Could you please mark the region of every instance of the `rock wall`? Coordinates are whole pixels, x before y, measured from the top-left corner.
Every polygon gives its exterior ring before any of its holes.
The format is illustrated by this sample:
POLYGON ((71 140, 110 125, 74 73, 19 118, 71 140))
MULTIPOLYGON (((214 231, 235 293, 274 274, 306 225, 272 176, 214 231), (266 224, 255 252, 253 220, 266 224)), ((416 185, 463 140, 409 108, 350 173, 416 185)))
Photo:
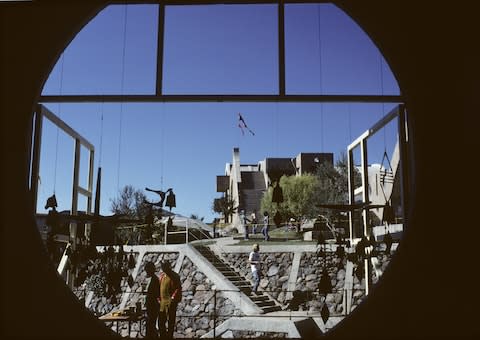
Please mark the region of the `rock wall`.
MULTIPOLYGON (((122 277, 120 287, 121 288, 120 292, 110 297, 101 296, 93 295, 87 306, 88 309, 98 316, 106 314, 110 312, 119 308, 121 303, 123 294, 127 291, 128 287, 128 276, 132 274, 134 268, 128 268, 126 275, 122 277)), ((89 292, 86 289, 86 285, 84 282, 75 292, 80 299, 87 297, 89 292)), ((134 257, 136 262, 138 259, 139 253, 132 253, 134 257)), ((127 256, 131 253, 127 253, 126 256, 127 256)))
POLYGON ((232 316, 239 316, 243 315, 239 309, 235 307, 232 301, 224 297, 222 293, 213 291, 214 283, 209 280, 192 262, 189 258, 185 257, 181 269, 179 273, 182 284, 182 300, 179 304, 177 311, 177 327, 173 337, 190 337, 198 338, 210 331, 232 316))
POLYGON ((157 275, 159 274, 162 261, 169 261, 173 269, 180 254, 177 252, 164 253, 152 252, 147 252, 143 257, 136 277, 132 286, 129 292, 125 292, 128 294, 125 306, 125 308, 134 307, 139 300, 144 306, 145 302, 145 294, 149 281, 144 268, 147 262, 151 262, 155 264, 157 271, 157 275))
POLYGON ((299 310, 306 310, 312 312, 320 312, 325 302, 329 310, 330 316, 342 316, 344 312, 343 299, 344 294, 343 290, 345 283, 345 273, 346 259, 341 260, 334 252, 326 252, 324 257, 320 256, 313 252, 304 252, 300 261, 300 266, 296 282, 295 289, 309 292, 309 298, 305 303, 301 304, 299 310), (320 295, 318 291, 318 287, 324 267, 326 268, 329 276, 332 288, 332 293, 327 294, 325 297, 320 295), (343 268, 339 269, 340 261, 343 268))

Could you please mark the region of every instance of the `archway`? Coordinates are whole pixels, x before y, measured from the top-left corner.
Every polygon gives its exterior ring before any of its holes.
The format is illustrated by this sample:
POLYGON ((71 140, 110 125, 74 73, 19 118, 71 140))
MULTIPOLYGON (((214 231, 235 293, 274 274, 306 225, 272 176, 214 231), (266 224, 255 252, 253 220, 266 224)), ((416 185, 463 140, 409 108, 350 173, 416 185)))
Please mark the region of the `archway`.
MULTIPOLYGON (((24 151, 28 145, 27 116, 31 112, 35 97, 48 70, 47 65, 52 65, 53 55, 58 54, 61 49, 53 46, 61 46, 90 13, 105 3, 100 2, 93 4, 65 5, 63 18, 56 17, 50 4, 35 4, 22 8, 23 12, 13 9, 5 23, 17 30, 21 24, 30 24, 36 30, 18 30, 22 38, 11 42, 12 49, 5 58, 12 66, 4 79, 10 79, 9 88, 2 89, 2 95, 10 96, 4 109, 19 118, 8 125, 17 133, 11 136, 14 142, 10 150, 15 150, 8 159, 18 172, 7 185, 7 192, 13 193, 27 188, 26 182, 28 168, 24 151), (33 63, 20 64, 28 57, 14 54, 15 47, 26 52, 40 50, 34 43, 39 36, 47 51, 52 51, 41 56, 33 63), (71 27, 70 31, 58 32, 56 26, 71 27), (19 71, 26 64, 26 74, 19 71), (18 64, 13 62, 13 56, 18 57, 18 64), (44 21, 45 17, 57 20, 44 21)), ((420 113, 440 113, 443 107, 434 105, 435 91, 441 86, 433 82, 435 72, 429 64, 432 56, 437 50, 429 50, 429 46, 423 46, 423 36, 404 36, 404 27, 398 26, 389 30, 380 30, 386 23, 379 14, 390 14, 389 18, 402 18, 408 14, 414 15, 409 27, 421 28, 424 23, 423 18, 428 15, 429 8, 415 8, 409 5, 398 5, 393 8, 366 6, 361 4, 343 3, 342 7, 362 24, 366 31, 371 33, 380 46, 393 68, 405 93, 412 115, 413 135, 416 140, 415 152, 418 157, 415 170, 416 180, 419 184, 413 203, 413 212, 417 213, 411 222, 413 226, 420 224, 428 225, 429 216, 422 215, 421 211, 428 207, 428 193, 435 192, 435 186, 424 169, 439 154, 431 153, 431 143, 421 137, 423 132, 428 131, 429 120, 420 113), (407 48, 412 43, 423 58, 416 60, 408 56, 407 48), (424 74, 412 73, 412 67, 425 70, 424 74)), ((5 305, 13 305, 13 312, 20 312, 22 307, 44 305, 50 301, 35 294, 38 289, 51 292, 57 291, 65 297, 50 314, 34 319, 38 335, 49 334, 43 323, 53 318, 64 321, 55 331, 68 337, 71 329, 79 330, 81 322, 93 326, 93 320, 79 312, 73 318, 62 316, 62 309, 69 309, 78 307, 70 298, 67 292, 59 286, 57 281, 40 282, 40 286, 24 281, 28 277, 53 277, 53 273, 42 264, 42 258, 33 257, 28 260, 20 259, 6 267, 25 283, 19 286, 29 293, 19 296, 17 300, 8 298, 5 305)), ((359 332, 366 335, 369 331, 370 323, 361 326, 367 315, 374 316, 384 331, 395 326, 394 317, 402 318, 404 327, 396 334, 405 334, 417 330, 425 334, 436 331, 432 326, 439 320, 446 320, 445 316, 436 313, 436 322, 429 320, 419 329, 414 316, 422 315, 424 311, 409 312, 409 304, 395 299, 396 309, 380 302, 380 298, 373 296, 371 303, 363 308, 344 325, 343 332, 359 332), (390 312, 389 317, 383 317, 378 306, 382 306, 390 312)), ((410 244, 410 250, 402 255, 393 266, 377 296, 390 296, 388 286, 394 285, 395 279, 401 279, 400 270, 404 269, 410 275, 419 275, 418 285, 424 287, 430 282, 418 274, 433 275, 440 266, 435 264, 422 270, 408 267, 405 263, 422 253, 422 244, 432 227, 421 229, 414 228, 404 241, 410 244)), ((14 240, 21 236, 23 243, 32 254, 42 253, 39 240, 35 235, 31 214, 26 208, 29 198, 22 193, 16 202, 14 218, 7 217, 7 225, 31 225, 27 230, 9 229, 6 238, 14 240)), ((421 293, 410 284, 403 287, 403 298, 422 297, 421 293)), ((13 327, 17 326, 17 331, 29 333, 21 328, 22 324, 12 317, 8 319, 13 327)), ((427 295, 424 307, 436 300, 433 296, 427 295)), ((433 22, 435 28, 440 28, 441 20, 433 22)), ((9 282, 5 291, 16 287, 9 282)), ((439 120, 441 129, 446 127, 446 123, 439 120)), ((101 334, 102 330, 98 328, 92 334, 101 334)), ((433 286, 432 291, 438 293, 439 289, 433 286)), ((438 334, 445 334, 440 329, 438 334)))

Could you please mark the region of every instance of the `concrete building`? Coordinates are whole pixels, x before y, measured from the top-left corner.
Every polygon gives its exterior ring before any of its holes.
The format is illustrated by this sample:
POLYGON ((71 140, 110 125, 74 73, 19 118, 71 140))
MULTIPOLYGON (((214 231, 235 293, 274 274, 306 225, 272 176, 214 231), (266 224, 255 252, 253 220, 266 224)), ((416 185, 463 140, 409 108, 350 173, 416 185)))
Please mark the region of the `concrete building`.
POLYGON ((271 184, 276 181, 283 175, 300 175, 314 172, 317 165, 327 162, 333 165, 333 153, 300 153, 296 156, 292 158, 266 158, 256 164, 241 164, 240 159, 240 152, 239 148, 234 148, 232 163, 227 163, 225 167, 225 175, 217 176, 217 192, 220 192, 234 200, 235 204, 238 208, 232 216, 231 222, 241 233, 240 212, 243 210, 248 217, 253 211, 257 211, 257 219, 260 212, 260 203, 264 193, 271 184))

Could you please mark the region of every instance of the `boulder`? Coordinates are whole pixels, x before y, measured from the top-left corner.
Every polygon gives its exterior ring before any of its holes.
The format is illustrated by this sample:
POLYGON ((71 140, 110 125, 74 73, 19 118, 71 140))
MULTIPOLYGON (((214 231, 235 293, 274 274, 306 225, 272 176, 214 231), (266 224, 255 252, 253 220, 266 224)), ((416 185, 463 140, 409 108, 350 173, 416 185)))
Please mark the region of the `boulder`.
POLYGON ((278 268, 276 265, 272 265, 268 270, 267 275, 268 276, 270 277, 278 274, 279 269, 278 268))

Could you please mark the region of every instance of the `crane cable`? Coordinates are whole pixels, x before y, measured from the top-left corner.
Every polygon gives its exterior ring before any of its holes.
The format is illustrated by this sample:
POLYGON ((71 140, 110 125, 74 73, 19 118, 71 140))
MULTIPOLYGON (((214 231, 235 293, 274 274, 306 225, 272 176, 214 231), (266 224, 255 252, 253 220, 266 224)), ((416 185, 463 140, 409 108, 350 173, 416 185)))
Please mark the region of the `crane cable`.
MULTIPOLYGON (((121 84, 121 95, 123 98, 124 92, 125 68, 126 44, 126 37, 128 13, 128 5, 124 4, 124 16, 123 39, 122 61, 121 84)), ((123 99, 120 104, 119 132, 118 152, 117 175, 117 190, 119 190, 120 177, 121 157, 121 149, 122 135, 123 113, 123 99)))

